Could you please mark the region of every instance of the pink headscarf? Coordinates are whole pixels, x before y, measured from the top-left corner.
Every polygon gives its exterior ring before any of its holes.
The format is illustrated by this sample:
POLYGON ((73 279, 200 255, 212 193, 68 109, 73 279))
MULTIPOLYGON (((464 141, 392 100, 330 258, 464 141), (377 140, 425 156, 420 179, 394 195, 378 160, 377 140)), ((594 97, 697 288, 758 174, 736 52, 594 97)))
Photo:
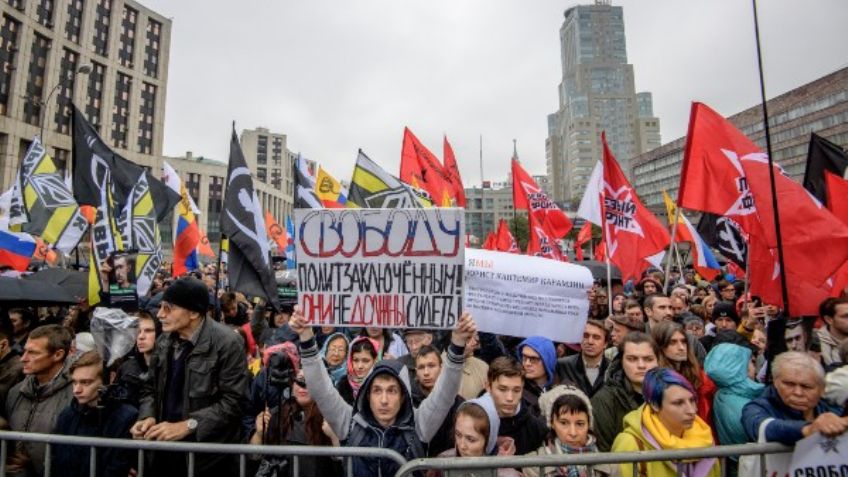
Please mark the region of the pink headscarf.
POLYGON ((357 377, 354 371, 353 364, 353 348, 355 344, 365 340, 369 341, 377 353, 377 357, 375 359, 375 365, 382 357, 382 350, 378 341, 368 337, 360 336, 355 338, 351 341, 347 359, 347 379, 353 391, 354 398, 356 398, 362 384, 367 377, 367 375, 361 378, 357 377))
POLYGON ((278 352, 283 352, 287 354, 294 368, 296 375, 300 369, 300 357, 296 346, 290 342, 286 342, 278 344, 265 348, 262 359, 263 366, 267 367, 271 355, 278 352))

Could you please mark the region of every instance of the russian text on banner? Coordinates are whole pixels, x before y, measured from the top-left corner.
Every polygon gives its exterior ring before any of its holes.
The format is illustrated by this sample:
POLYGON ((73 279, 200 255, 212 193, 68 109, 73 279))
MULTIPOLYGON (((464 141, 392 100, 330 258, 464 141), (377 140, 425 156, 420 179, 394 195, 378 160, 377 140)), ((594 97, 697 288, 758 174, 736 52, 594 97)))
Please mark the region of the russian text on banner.
POLYGON ((295 209, 295 227, 299 304, 313 325, 397 328, 418 328, 441 329, 454 327, 463 309, 464 215, 462 208, 432 209, 295 209))
POLYGON ((591 273, 587 267, 543 258, 483 250, 468 249, 466 253, 465 310, 471 313, 477 323, 479 330, 499 334, 523 337, 534 335, 545 336, 557 342, 580 343, 589 310, 588 293, 593 281, 591 273))

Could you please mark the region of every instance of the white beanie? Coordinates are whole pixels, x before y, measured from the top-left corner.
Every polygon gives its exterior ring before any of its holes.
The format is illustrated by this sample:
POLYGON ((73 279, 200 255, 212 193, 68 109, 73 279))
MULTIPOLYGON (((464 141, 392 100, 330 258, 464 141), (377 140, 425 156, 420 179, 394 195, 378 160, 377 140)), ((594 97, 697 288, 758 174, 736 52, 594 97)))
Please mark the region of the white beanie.
POLYGON ((551 415, 554 402, 560 397, 564 395, 574 395, 585 403, 588 413, 589 428, 593 430, 593 412, 590 399, 581 389, 571 385, 558 385, 541 394, 538 400, 538 404, 546 424, 549 428, 551 425, 551 415))

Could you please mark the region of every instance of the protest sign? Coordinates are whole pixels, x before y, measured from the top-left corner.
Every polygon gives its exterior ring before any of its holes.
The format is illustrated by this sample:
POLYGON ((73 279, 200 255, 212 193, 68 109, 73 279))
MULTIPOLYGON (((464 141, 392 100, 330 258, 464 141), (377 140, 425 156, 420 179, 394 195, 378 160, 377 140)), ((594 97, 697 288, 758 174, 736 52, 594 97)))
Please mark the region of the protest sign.
POLYGON ((136 268, 136 260, 137 256, 135 253, 121 252, 113 252, 109 257, 107 264, 112 268, 108 274, 108 284, 109 306, 114 307, 121 308, 125 310, 133 310, 137 309, 138 300, 136 268))
POLYGON ((826 437, 819 433, 815 433, 797 442, 792 457, 788 476, 837 476, 848 475, 848 434, 844 433, 835 437, 826 437))
POLYGON ((464 210, 452 208, 426 209, 295 209, 298 302, 305 315, 313 325, 396 328, 420 328, 441 329, 454 327, 463 309, 464 210))
POLYGON ((473 315, 479 330, 499 334, 523 337, 534 335, 544 336, 556 341, 570 343, 580 342, 589 311, 588 292, 593 282, 591 272, 585 267, 538 257, 517 255, 503 252, 468 249, 465 255, 466 272, 465 293, 465 309, 473 315))

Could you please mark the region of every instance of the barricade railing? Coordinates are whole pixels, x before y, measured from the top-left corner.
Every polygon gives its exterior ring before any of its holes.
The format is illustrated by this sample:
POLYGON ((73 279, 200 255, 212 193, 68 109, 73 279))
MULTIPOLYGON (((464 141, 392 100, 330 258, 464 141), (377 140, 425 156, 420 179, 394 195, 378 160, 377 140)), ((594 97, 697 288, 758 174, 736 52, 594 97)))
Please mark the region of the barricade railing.
MULTIPOLYGON (((766 475, 765 455, 791 452, 793 448, 779 443, 752 443, 739 445, 719 446, 696 449, 670 450, 655 450, 619 453, 601 452, 594 453, 520 456, 495 456, 464 458, 430 458, 410 460, 397 471, 396 477, 410 477, 413 473, 431 469, 442 471, 445 477, 487 470, 494 475, 497 468, 537 468, 540 476, 544 476, 544 468, 571 465, 587 465, 585 466, 631 464, 633 468, 632 476, 639 476, 639 463, 665 461, 678 462, 706 458, 717 458, 722 460, 722 475, 726 475, 726 458, 748 455, 759 455, 762 475, 766 475)), ((476 475, 485 475, 478 472, 476 475)))
POLYGON ((0 431, 0 477, 6 477, 7 471, 6 464, 10 449, 8 445, 10 441, 28 442, 45 444, 44 464, 45 468, 44 477, 51 477, 51 448, 57 444, 84 447, 89 448, 90 476, 96 476, 97 448, 105 448, 138 450, 137 468, 137 477, 144 477, 145 452, 158 451, 183 452, 188 454, 188 476, 193 477, 195 473, 194 464, 195 454, 239 454, 239 476, 246 477, 247 456, 284 456, 292 458, 292 475, 299 475, 299 457, 344 457, 347 476, 352 476, 351 458, 355 457, 388 459, 402 466, 408 461, 398 453, 392 449, 376 448, 314 446, 290 446, 208 443, 152 441, 75 436, 4 431, 0 431))

